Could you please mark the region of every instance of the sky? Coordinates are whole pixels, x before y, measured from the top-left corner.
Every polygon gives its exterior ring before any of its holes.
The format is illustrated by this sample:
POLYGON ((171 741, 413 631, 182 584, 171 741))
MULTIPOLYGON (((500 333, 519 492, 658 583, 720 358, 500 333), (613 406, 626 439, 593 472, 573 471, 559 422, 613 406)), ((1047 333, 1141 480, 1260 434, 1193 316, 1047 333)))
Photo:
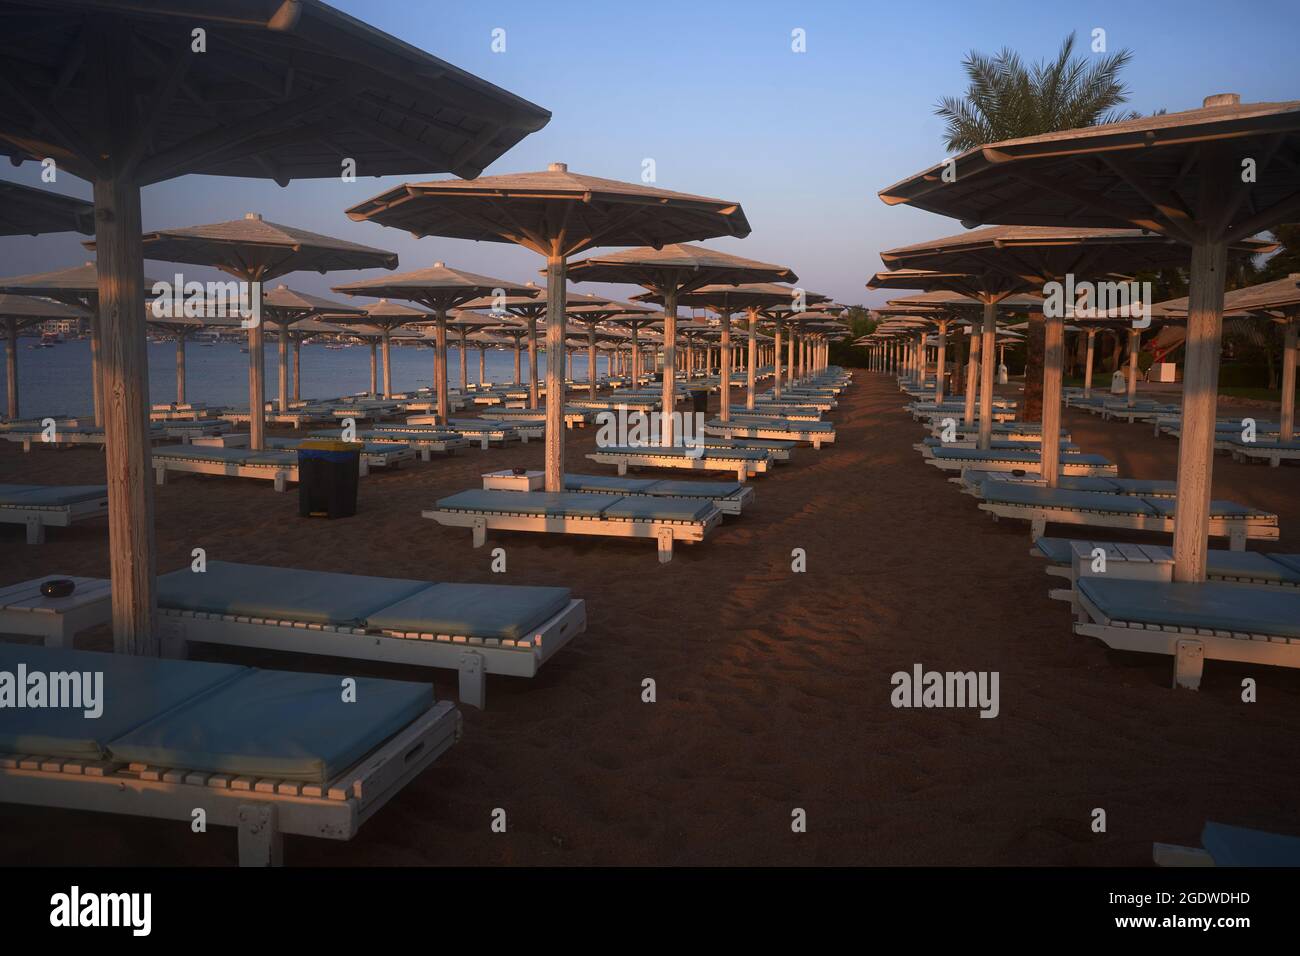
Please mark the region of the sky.
MULTIPOLYGON (((654 160, 657 186, 741 202, 753 230, 749 238, 709 240, 714 248, 795 268, 802 286, 846 303, 881 304, 888 294, 867 291, 863 284, 881 266, 878 251, 962 231, 952 219, 880 202, 877 191, 944 158, 942 120, 933 113, 940 97, 964 93, 963 56, 1010 46, 1030 62, 1052 56, 1071 31, 1086 56, 1093 29, 1105 29, 1108 53, 1126 47, 1134 57, 1123 75, 1133 94, 1124 108, 1146 113, 1194 108, 1210 93, 1237 92, 1244 102, 1300 100, 1300 0, 1267 0, 1239 6, 1202 0, 1062 3, 1058 0, 904 3, 743 0, 448 3, 443 0, 340 0, 346 12, 552 111, 552 121, 490 166, 486 174, 544 169, 549 162, 565 161, 574 172, 639 182, 645 159, 654 160), (492 52, 493 30, 504 30, 505 51, 492 52), (803 30, 806 52, 791 50, 794 30, 803 30)), ((404 271, 438 262, 509 280, 537 279, 540 257, 511 245, 409 236, 391 228, 349 221, 342 210, 402 181, 397 178, 293 182, 285 189, 265 181, 192 176, 148 187, 142 196, 145 230, 225 221, 255 210, 269 220, 396 251, 404 271)), ((0 239, 0 274, 15 275, 77 264, 89 258, 72 235, 0 239)), ((289 286, 319 294, 364 272, 289 275, 289 286)), ((0 167, 4 179, 41 186, 38 164, 0 167)), ((90 186, 66 173, 48 188, 89 199, 90 186)), ((584 283, 580 290, 628 297, 640 289, 584 283)), ((167 279, 172 267, 147 260, 146 275, 167 279)))

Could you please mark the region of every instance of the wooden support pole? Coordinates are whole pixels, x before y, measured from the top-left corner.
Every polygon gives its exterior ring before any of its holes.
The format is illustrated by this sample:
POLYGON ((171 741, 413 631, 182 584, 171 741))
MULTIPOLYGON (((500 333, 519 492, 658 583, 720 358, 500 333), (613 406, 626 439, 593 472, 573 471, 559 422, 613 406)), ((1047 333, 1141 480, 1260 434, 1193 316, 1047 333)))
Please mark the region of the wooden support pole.
POLYGON ((748 325, 748 352, 746 361, 747 371, 747 386, 746 409, 752 411, 755 406, 755 398, 757 351, 756 329, 757 323, 757 310, 754 306, 747 309, 748 325))
POLYGON ((514 346, 513 351, 513 383, 516 387, 521 384, 521 335, 512 336, 514 346))
POLYGON ((1041 474, 1049 488, 1058 487, 1059 477, 1061 404, 1062 381, 1063 377, 1064 321, 1058 310, 1049 310, 1058 314, 1044 316, 1044 346, 1040 457, 1041 474))
POLYGON ((300 339, 294 337, 292 343, 292 399, 295 403, 301 400, 301 377, 300 373, 301 365, 301 353, 300 349, 301 343, 300 339))
POLYGON ((373 398, 378 397, 378 360, 377 356, 378 346, 378 342, 372 337, 369 343, 370 356, 369 367, 369 395, 373 398))
POLYGON ((1300 330, 1300 317, 1292 316, 1285 329, 1282 362, 1282 376, 1280 422, 1280 441, 1289 442, 1294 436, 1297 365, 1297 341, 1300 330))
POLYGON ((596 322, 588 322, 588 367, 589 397, 593 399, 597 397, 597 359, 596 336, 596 322))
MULTIPOLYGON (((529 409, 536 410, 539 406, 539 364, 537 330, 537 316, 529 316, 527 320, 528 324, 528 348, 530 375, 529 382, 529 409)), ((548 359, 548 368, 550 363, 548 359)))
POLYGON ((383 395, 384 399, 390 399, 392 394, 391 373, 391 329, 386 326, 381 329, 381 342, 383 395))
POLYGON ((676 340, 678 291, 676 277, 670 277, 664 287, 660 290, 664 299, 664 369, 662 378, 660 438, 662 446, 668 447, 673 445, 673 425, 672 416, 675 406, 675 365, 676 357, 675 346, 676 340))
POLYGON ((176 354, 175 358, 176 370, 176 402, 181 405, 186 404, 186 344, 187 334, 183 331, 178 331, 175 346, 176 354))
POLYGON ((103 403, 104 399, 103 368, 103 348, 102 321, 99 315, 91 317, 91 352, 93 413, 96 427, 104 427, 103 403))
MULTIPOLYGON (((118 653, 157 656, 160 651, 159 633, 155 625, 155 565, 152 464, 149 416, 150 410, 139 187, 126 176, 108 174, 94 182, 99 315, 97 325, 101 332, 105 466, 109 506, 109 560, 111 580, 114 650, 118 653)), ((125 123, 134 91, 128 88, 130 72, 122 62, 102 77, 112 109, 106 120, 125 123)), ((130 55, 126 38, 118 35, 122 48, 103 54, 103 67, 117 57, 130 55)), ((97 41, 109 46, 112 37, 97 37, 97 41)))
POLYGON ((1099 330, 1095 327, 1086 329, 1087 338, 1085 371, 1083 393, 1084 397, 1089 397, 1091 393, 1095 355, 1095 340, 1099 330))
MULTIPOLYGON (((779 400, 781 396, 782 373, 781 354, 783 327, 783 323, 779 317, 775 321, 774 346, 774 355, 775 377, 773 389, 773 397, 779 400)), ((789 338, 791 347, 794 343, 795 337, 792 329, 789 338)), ((792 368, 788 368, 792 373, 792 368)))
POLYGON ((731 383, 733 354, 731 339, 731 312, 724 309, 720 314, 721 322, 720 327, 721 331, 720 362, 720 418, 724 423, 730 420, 731 383))
POLYGON ((467 396, 468 386, 467 343, 467 329, 463 327, 459 329, 459 389, 462 400, 467 396))
POLYGON ((1202 238, 1192 245, 1190 272, 1181 430, 1179 448, 1173 553, 1173 580, 1183 582, 1205 581, 1212 478, 1218 376, 1221 346, 1222 314, 1227 256, 1226 243, 1202 238))
POLYGON ((640 380, 641 358, 640 347, 638 339, 638 331, 639 323, 634 321, 631 324, 631 358, 632 380, 633 388, 638 387, 640 380))
POLYGON ((547 399, 545 409, 545 491, 556 493, 564 491, 563 477, 565 441, 564 414, 565 385, 564 378, 564 353, 566 310, 567 263, 565 257, 554 249, 547 261, 547 399))
POLYGON ((247 333, 249 352, 250 443, 251 450, 263 450, 265 445, 264 344, 263 340, 264 330, 261 314, 261 282, 251 278, 250 304, 252 308, 252 318, 247 320, 250 324, 247 333))
POLYGON ((277 349, 278 367, 278 406, 281 413, 288 413, 289 405, 288 333, 282 324, 278 333, 277 349))
POLYGON ((947 320, 940 320, 938 324, 937 369, 934 400, 937 405, 942 403, 944 395, 946 355, 947 320))
POLYGON ((977 447, 982 450, 989 450, 991 443, 995 347, 996 343, 996 303, 990 299, 984 303, 982 333, 978 430, 978 438, 977 447))
POLYGON ((1131 327, 1128 331, 1129 359, 1127 373, 1127 405, 1131 407, 1135 402, 1139 365, 1140 343, 1141 334, 1139 330, 1131 327))
POLYGON ((444 426, 448 425, 450 409, 449 403, 447 321, 446 320, 446 306, 440 304, 436 312, 435 327, 435 374, 437 395, 438 423, 444 426))
POLYGON ((963 423, 967 428, 975 423, 975 404, 979 390, 978 377, 978 370, 981 358, 981 347, 982 337, 976 328, 972 325, 967 343, 968 356, 966 382, 966 391, 964 397, 964 410, 963 423))
POLYGON ((480 345, 478 348, 479 358, 478 381, 480 385, 487 383, 485 363, 486 346, 480 345))
POLYGON ((17 361, 18 339, 18 323, 16 318, 10 316, 7 320, 8 345, 6 355, 7 407, 10 421, 19 419, 18 369, 17 361))

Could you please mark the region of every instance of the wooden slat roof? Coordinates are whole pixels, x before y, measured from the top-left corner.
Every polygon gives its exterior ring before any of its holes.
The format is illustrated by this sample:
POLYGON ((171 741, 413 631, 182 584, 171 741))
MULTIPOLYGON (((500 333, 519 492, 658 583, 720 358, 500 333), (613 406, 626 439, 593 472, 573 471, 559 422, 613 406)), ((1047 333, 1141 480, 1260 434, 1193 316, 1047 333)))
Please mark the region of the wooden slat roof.
POLYGON ((34 235, 57 232, 74 231, 89 235, 94 231, 93 203, 10 182, 0 181, 0 236, 34 235))

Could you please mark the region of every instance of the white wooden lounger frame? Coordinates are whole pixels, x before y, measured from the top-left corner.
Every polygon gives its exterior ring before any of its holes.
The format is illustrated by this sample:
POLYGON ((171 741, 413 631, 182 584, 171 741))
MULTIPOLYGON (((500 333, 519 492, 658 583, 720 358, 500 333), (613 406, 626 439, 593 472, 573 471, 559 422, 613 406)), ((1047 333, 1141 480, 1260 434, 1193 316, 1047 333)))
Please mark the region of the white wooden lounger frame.
MULTIPOLYGON (((943 471, 955 471, 960 472, 969 469, 993 471, 1031 471, 1040 466, 1039 462, 1022 462, 991 457, 981 460, 937 458, 932 453, 923 457, 924 462, 943 471)), ((1063 454, 1060 458, 1060 474, 1064 477, 1114 477, 1118 475, 1118 466, 1113 463, 1107 463, 1103 465, 1080 463, 1063 454)), ((996 449, 990 453, 996 457, 996 449)))
MULTIPOLYGON (((1039 505, 982 501, 979 508, 992 514, 995 521, 1004 518, 1029 521, 1032 540, 1044 536, 1048 524, 1064 524, 1158 532, 1172 534, 1174 529, 1173 516, 1145 515, 1106 512, 1101 510, 1081 511, 1077 509, 1044 507, 1039 505)), ((1280 536, 1277 520, 1275 516, 1209 517, 1208 536, 1229 538, 1230 551, 1245 551, 1246 540, 1277 540, 1280 536)), ((1115 496, 1122 499, 1127 496, 1115 496)))
POLYGON ((1174 656, 1173 686, 1194 690, 1199 688, 1205 659, 1211 659, 1296 668, 1300 666, 1300 638, 1235 631, 1137 623, 1108 618, 1081 592, 1077 597, 1077 605, 1087 620, 1074 623, 1074 632, 1078 635, 1097 638, 1113 649, 1174 656))
MULTIPOLYGON (((1225 447, 1236 461, 1246 461, 1263 460, 1267 462, 1270 467, 1279 467, 1282 460, 1291 460, 1300 461, 1300 449, 1290 448, 1277 448, 1257 447, 1253 448, 1235 443, 1225 443, 1225 447)), ((1216 448, 1220 447, 1216 441, 1216 448)))
POLYGON ((291 834, 345 841, 355 836, 360 827, 406 785, 445 752, 461 735, 461 715, 450 702, 438 702, 399 733, 326 785, 263 778, 243 777, 145 765, 69 759, 36 755, 0 754, 0 802, 122 814, 180 821, 188 827, 195 807, 205 809, 208 824, 237 827, 240 866, 277 866, 283 863, 283 834, 291 834))
MULTIPOLYGON (((153 462, 157 485, 161 486, 167 484, 169 472, 173 472, 273 480, 275 492, 283 492, 290 482, 297 483, 299 476, 298 465, 249 464, 236 462, 195 460, 176 458, 154 457, 153 462)), ((360 467, 362 475, 366 474, 368 466, 363 457, 360 467)))
POLYGON ((422 516, 449 527, 469 527, 473 533, 473 548, 485 545, 487 530, 539 532, 550 534, 571 534, 653 539, 657 542, 659 563, 672 561, 674 542, 699 543, 722 521, 722 512, 716 509, 703 519, 690 522, 592 516, 503 513, 503 512, 439 508, 422 512, 422 516))
MULTIPOLYGON (((618 476, 626 476, 629 467, 641 467, 716 472, 729 472, 735 474, 737 481, 743 483, 756 474, 766 474, 769 470, 769 460, 729 458, 724 454, 707 457, 703 455, 693 458, 686 456, 661 455, 648 448, 634 453, 618 453, 602 451, 586 454, 587 458, 598 463, 616 466, 618 476)), ((726 449, 718 449, 725 453, 726 449)))
POLYGON ((750 422, 733 418, 726 423, 720 422, 705 426, 706 433, 717 437, 758 439, 792 441, 811 445, 817 451, 824 445, 835 443, 835 429, 828 432, 816 432, 794 431, 778 428, 760 426, 750 422))
POLYGON ((95 498, 63 505, 0 505, 0 522, 26 525, 26 542, 30 545, 44 544, 46 537, 45 527, 70 527, 74 522, 108 515, 107 495, 101 498, 95 498))
POLYGON ((534 677, 540 666, 586 628, 585 602, 572 598, 567 606, 528 635, 517 640, 475 637, 466 635, 379 630, 278 619, 186 611, 159 607, 157 616, 164 656, 184 659, 192 642, 259 648, 371 661, 458 670, 460 702, 482 709, 485 705, 485 675, 490 673, 518 677, 534 677))
MULTIPOLYGON (((709 501, 725 515, 739 516, 745 507, 752 503, 755 496, 754 487, 746 485, 738 489, 736 494, 720 497, 691 494, 671 496, 678 497, 695 498, 709 501)), ((570 493, 599 494, 610 496, 638 497, 653 499, 661 496, 641 491, 610 489, 575 488, 565 490, 570 493)))
POLYGON ((463 438, 447 438, 429 439, 414 437, 402 437, 398 436, 386 437, 366 436, 363 441, 370 443, 383 444, 407 444, 420 457, 421 461, 427 462, 431 460, 431 452, 438 452, 452 455, 456 449, 469 447, 470 443, 463 438))

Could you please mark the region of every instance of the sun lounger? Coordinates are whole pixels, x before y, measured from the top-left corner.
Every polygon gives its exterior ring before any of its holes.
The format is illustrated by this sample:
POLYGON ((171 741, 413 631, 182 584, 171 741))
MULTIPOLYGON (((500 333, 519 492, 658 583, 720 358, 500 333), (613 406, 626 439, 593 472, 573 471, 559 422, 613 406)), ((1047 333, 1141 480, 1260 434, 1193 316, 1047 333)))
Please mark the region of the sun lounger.
MULTIPOLYGON (((51 438, 47 440, 44 427, 40 424, 16 424, 0 431, 0 437, 12 442, 23 444, 23 452, 29 452, 33 446, 54 447, 80 445, 89 445, 102 448, 105 441, 104 428, 83 424, 72 424, 56 419, 55 429, 51 438)), ((159 423, 151 423, 148 437, 152 444, 169 438, 159 423)))
MULTIPOLYGON (((940 447, 932 450, 930 456, 925 459, 926 463, 942 470, 959 472, 967 468, 994 471, 1036 470, 1040 467, 1041 455, 1039 451, 1010 450, 940 447)), ((1117 466, 1100 455, 1063 452, 1059 458, 1060 473, 1065 476, 1104 476, 1117 474, 1117 466)))
MULTIPOLYGON (((924 457, 931 457, 934 450, 941 448, 959 448, 974 449, 978 443, 976 438, 954 438, 951 442, 932 436, 928 436, 920 442, 913 445, 914 450, 921 452, 924 457)), ((990 441, 990 451, 1023 451, 1040 454, 1041 440, 1019 440, 995 438, 990 441)), ((1062 441, 1059 447, 1062 452, 1078 453, 1080 447, 1071 442, 1062 441)))
POLYGON ((810 444, 818 451, 824 444, 833 444, 836 436, 835 425, 829 422, 785 422, 775 419, 747 418, 743 420, 734 419, 725 422, 720 419, 712 419, 706 423, 705 430, 707 434, 719 437, 769 440, 792 441, 810 444))
POLYGON ((191 823, 200 808, 208 825, 237 827, 240 865, 263 866, 281 863, 283 833, 349 841, 363 824, 460 737, 461 716, 449 702, 435 702, 430 685, 356 676, 355 694, 345 701, 339 677, 15 644, 0 644, 0 668, 14 672, 22 665, 31 673, 102 673, 102 715, 86 720, 81 709, 31 708, 9 710, 0 726, 0 802, 141 816, 191 823))
POLYGON ((1113 649, 1173 655, 1175 659, 1174 685, 1191 689, 1198 688, 1205 658, 1300 668, 1300 589, 1212 581, 1200 582, 1159 582, 1099 576, 1079 578, 1076 583, 1077 601, 1083 620, 1074 623, 1075 634, 1097 638, 1113 649))
MULTIPOLYGON (((1175 499, 1071 490, 1005 482, 984 482, 981 509, 991 513, 995 519, 1011 518, 1030 522, 1032 538, 1036 539, 1044 535, 1048 524, 1066 524, 1173 533, 1175 499)), ((1229 538, 1232 551, 1244 550, 1246 540, 1277 540, 1280 534, 1277 514, 1225 501, 1211 501, 1208 535, 1229 538)))
POLYGON ((742 405, 731 405, 730 414, 733 419, 757 418, 766 420, 770 419, 785 422, 819 422, 823 419, 821 411, 814 407, 803 407, 786 404, 756 403, 754 410, 742 405))
MULTIPOLYGON (((417 453, 422 461, 429 461, 433 451, 452 455, 456 449, 468 447, 470 443, 456 432, 425 426, 396 426, 392 427, 379 427, 357 432, 355 438, 365 444, 367 448, 375 452, 381 451, 385 446, 409 448, 413 454, 417 453)), ((321 430, 311 432, 309 437, 339 440, 341 433, 337 430, 321 430)), ((374 458, 370 458, 370 464, 375 464, 374 458)))
MULTIPOLYGON (((1041 445, 1042 436, 1041 423, 1009 421, 1011 422, 994 422, 991 434, 994 440, 1029 442, 1041 445)), ((951 433, 955 442, 969 442, 978 439, 979 430, 977 426, 965 426, 958 420, 951 433)), ((930 424, 932 435, 940 438, 946 430, 941 420, 935 419, 930 424)), ((1061 429, 1060 438, 1063 443, 1071 442, 1071 435, 1066 429, 1061 429)))
POLYGON ((190 442, 196 437, 212 437, 230 433, 232 429, 232 423, 220 418, 197 418, 193 419, 174 419, 162 421, 161 426, 163 433, 169 437, 179 437, 185 442, 190 442))
POLYGON ((565 491, 583 493, 628 496, 672 497, 698 499, 710 501, 725 515, 740 515, 745 505, 752 503, 755 489, 745 484, 729 482, 665 480, 578 474, 564 474, 565 491))
POLYGON ((619 476, 626 475, 629 468, 656 468, 735 473, 738 481, 743 482, 753 475, 769 473, 773 459, 763 449, 743 449, 699 447, 691 448, 676 446, 670 447, 648 446, 620 446, 601 448, 585 457, 598 463, 616 466, 619 476))
POLYGON ((585 603, 563 588, 438 583, 210 561, 204 574, 183 569, 158 578, 158 611, 165 654, 182 657, 189 642, 243 646, 458 670, 461 701, 477 707, 484 706, 486 673, 532 678, 541 666, 585 628, 585 603))
POLYGON ((1239 461, 1256 460, 1266 461, 1270 467, 1278 467, 1282 461, 1300 461, 1300 438, 1285 442, 1278 440, 1258 440, 1254 442, 1244 442, 1238 435, 1224 442, 1234 459, 1239 461))
POLYGON ((246 448, 211 447, 191 444, 186 446, 174 446, 155 449, 152 459, 157 485, 165 485, 171 472, 252 478, 273 481, 276 492, 283 492, 289 482, 298 482, 298 457, 295 451, 270 449, 256 452, 246 448))
POLYGON ((553 493, 492 490, 469 490, 437 501, 435 510, 423 511, 423 516, 446 526, 472 528, 474 548, 485 544, 487 530, 495 530, 644 538, 657 541, 660 564, 672 560, 674 542, 699 543, 721 522, 722 512, 710 502, 697 498, 638 496, 607 496, 576 492, 553 493))
MULTIPOLYGON (((1057 487, 1062 490, 1173 499, 1176 495, 1177 482, 1173 480, 1147 479, 1094 476, 1059 477, 1057 487)), ((962 485, 965 492, 982 499, 984 485, 989 481, 1016 484, 1046 486, 1039 472, 1016 471, 1010 472, 964 469, 960 476, 949 480, 962 485)))
MULTIPOLYGON (((416 451, 406 442, 370 442, 358 436, 362 443, 361 460, 363 468, 362 475, 374 468, 396 468, 401 462, 415 460, 416 451)), ((296 451, 304 440, 295 438, 269 437, 265 443, 270 450, 296 451)), ((337 434, 325 433, 332 439, 338 439, 337 434)))
POLYGON ((27 544, 44 544, 46 527, 69 527, 75 522, 106 515, 108 510, 107 487, 102 485, 88 486, 52 486, 21 484, 0 484, 0 523, 25 524, 27 544))
POLYGON ((1153 844, 1153 860, 1159 866, 1193 866, 1300 867, 1300 837, 1290 836, 1212 822, 1205 823, 1201 836, 1202 849, 1157 842, 1153 844))
POLYGON ((791 460, 798 443, 790 440, 727 438, 707 434, 702 437, 697 437, 697 443, 706 448, 717 449, 737 449, 760 450, 767 452, 774 462, 786 462, 791 460))

